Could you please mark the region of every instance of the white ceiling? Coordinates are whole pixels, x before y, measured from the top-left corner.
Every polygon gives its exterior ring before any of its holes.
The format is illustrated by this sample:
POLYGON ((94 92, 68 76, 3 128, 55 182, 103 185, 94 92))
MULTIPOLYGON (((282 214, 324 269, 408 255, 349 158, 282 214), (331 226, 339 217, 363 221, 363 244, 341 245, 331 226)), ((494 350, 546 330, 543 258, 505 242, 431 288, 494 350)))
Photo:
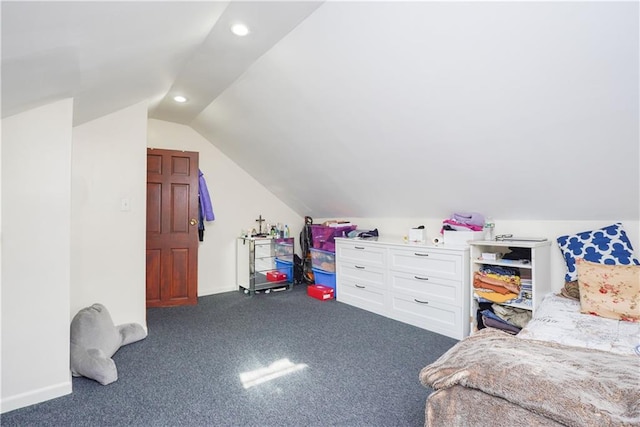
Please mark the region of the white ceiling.
POLYGON ((317 217, 443 217, 454 211, 475 210, 503 219, 581 220, 640 219, 639 65, 639 7, 637 2, 230 2, 2 2, 2 116, 10 115, 65 97, 74 97, 74 124, 79 124, 148 99, 151 117, 190 125, 302 215, 317 217), (227 30, 238 19, 253 29, 249 36, 238 39, 227 30), (169 99, 180 92, 190 99, 182 106, 169 99))

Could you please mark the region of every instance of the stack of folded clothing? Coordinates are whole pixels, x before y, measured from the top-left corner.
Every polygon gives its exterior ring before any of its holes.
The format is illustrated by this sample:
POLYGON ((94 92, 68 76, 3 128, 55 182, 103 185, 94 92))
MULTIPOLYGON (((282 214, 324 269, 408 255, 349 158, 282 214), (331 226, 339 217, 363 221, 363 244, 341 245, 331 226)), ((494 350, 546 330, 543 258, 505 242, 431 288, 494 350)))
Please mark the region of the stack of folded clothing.
POLYGON ((521 280, 517 269, 506 267, 490 265, 483 265, 480 270, 474 273, 473 287, 475 288, 475 294, 482 299, 493 302, 502 303, 513 300, 518 298, 521 293, 521 280))
POLYGON ((490 308, 483 309, 480 313, 482 321, 482 327, 489 327, 499 329, 512 334, 517 334, 528 323, 531 318, 531 311, 529 310, 512 307, 504 306, 497 304, 492 304, 490 308))
POLYGON ((468 231, 482 231, 486 220, 482 214, 472 212, 470 213, 453 213, 450 218, 443 220, 443 225, 441 233, 445 230, 468 231))

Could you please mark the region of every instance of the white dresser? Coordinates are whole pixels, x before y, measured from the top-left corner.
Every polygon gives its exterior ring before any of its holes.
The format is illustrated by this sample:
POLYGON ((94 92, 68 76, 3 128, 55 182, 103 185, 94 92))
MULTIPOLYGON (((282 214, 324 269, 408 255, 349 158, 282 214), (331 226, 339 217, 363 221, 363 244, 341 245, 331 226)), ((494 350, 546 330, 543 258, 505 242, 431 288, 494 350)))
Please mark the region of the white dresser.
POLYGON ((469 334, 470 323, 469 294, 469 247, 455 247, 409 244, 396 240, 380 238, 376 241, 369 240, 336 238, 336 288, 337 300, 384 316, 457 339, 461 339, 469 334))

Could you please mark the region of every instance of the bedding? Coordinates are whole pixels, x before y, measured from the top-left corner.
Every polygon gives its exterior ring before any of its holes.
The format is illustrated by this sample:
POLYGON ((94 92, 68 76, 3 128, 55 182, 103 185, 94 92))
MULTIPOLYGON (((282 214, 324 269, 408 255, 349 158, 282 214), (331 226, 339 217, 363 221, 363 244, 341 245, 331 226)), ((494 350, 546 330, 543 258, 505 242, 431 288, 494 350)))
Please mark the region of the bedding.
POLYGON ((634 322, 640 322, 640 266, 632 265, 608 265, 590 262, 579 258, 577 264, 580 299, 582 313, 592 314, 603 317, 634 322))
POLYGON ((581 232, 573 235, 566 235, 558 237, 557 241, 567 267, 567 272, 565 276, 565 281, 569 282, 577 280, 576 258, 581 258, 588 261, 611 265, 640 265, 640 261, 632 254, 634 250, 630 241, 623 227, 622 223, 616 223, 600 229, 581 232))
POLYGON ((462 340, 437 360, 420 371, 421 384, 436 390, 428 399, 425 415, 426 425, 471 426, 489 425, 496 426, 514 426, 513 418, 500 415, 516 406, 520 408, 518 425, 615 426, 640 426, 640 358, 634 355, 624 355, 586 348, 572 347, 550 342, 521 339, 496 329, 486 328, 462 340), (455 396, 455 401, 442 402, 442 393, 455 396))
POLYGON ((517 336, 492 328, 482 329, 458 343, 436 361, 421 370, 419 378, 423 385, 434 390, 427 399, 425 413, 425 426, 556 426, 640 426, 640 356, 634 351, 640 342, 640 324, 611 319, 580 313, 580 302, 549 293, 537 309, 532 319, 517 336))
POLYGON ((517 338, 553 342, 569 346, 595 349, 629 355, 635 354, 635 348, 640 342, 640 323, 609 319, 587 314, 580 313, 581 302, 550 293, 543 298, 533 317, 517 336, 517 338))

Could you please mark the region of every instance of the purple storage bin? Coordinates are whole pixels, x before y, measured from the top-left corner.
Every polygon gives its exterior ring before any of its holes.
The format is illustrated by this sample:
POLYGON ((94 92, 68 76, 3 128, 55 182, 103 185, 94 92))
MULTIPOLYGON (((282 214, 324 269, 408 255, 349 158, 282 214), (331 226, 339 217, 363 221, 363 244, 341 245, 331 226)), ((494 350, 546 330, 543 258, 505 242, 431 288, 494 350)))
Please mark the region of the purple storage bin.
POLYGON ((313 248, 335 253, 335 237, 346 237, 349 232, 354 230, 358 227, 355 225, 336 227, 332 227, 320 225, 311 225, 312 243, 313 248))

